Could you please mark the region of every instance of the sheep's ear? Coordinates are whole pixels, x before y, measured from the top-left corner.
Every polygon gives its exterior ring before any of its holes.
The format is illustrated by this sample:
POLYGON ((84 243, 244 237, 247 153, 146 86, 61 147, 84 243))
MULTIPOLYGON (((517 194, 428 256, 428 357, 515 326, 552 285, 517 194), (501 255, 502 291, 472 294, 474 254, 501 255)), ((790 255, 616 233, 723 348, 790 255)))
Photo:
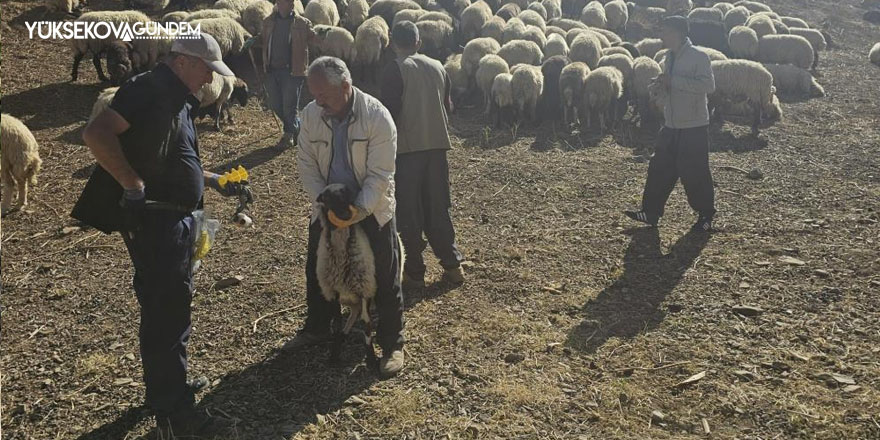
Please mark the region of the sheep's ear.
POLYGON ((324 194, 323 192, 319 194, 316 200, 317 203, 319 203, 323 204, 324 202, 324 194))

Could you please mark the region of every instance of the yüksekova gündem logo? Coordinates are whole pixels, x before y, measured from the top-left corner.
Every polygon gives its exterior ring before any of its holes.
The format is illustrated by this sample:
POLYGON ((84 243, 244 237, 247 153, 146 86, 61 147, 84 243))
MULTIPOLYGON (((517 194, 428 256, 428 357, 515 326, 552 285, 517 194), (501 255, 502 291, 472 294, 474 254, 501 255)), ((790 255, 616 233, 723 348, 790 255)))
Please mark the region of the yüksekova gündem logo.
POLYGON ((120 23, 100 21, 40 21, 25 23, 31 39, 96 40, 114 39, 125 41, 130 41, 140 39, 154 39, 179 38, 190 39, 199 38, 201 31, 199 23, 194 26, 187 22, 170 22, 166 23, 150 22, 120 23))

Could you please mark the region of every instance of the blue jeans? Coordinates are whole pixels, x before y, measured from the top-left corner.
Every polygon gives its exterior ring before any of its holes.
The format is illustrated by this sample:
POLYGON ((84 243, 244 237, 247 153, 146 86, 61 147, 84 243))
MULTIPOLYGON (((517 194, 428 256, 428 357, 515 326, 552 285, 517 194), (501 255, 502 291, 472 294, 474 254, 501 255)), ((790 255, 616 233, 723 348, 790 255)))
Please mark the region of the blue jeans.
POLYGON ((143 215, 142 228, 133 239, 123 234, 134 268, 134 288, 140 307, 140 324, 139 335, 147 402, 159 416, 167 416, 194 403, 194 396, 187 386, 187 345, 191 331, 191 318, 192 282, 191 261, 193 250, 193 217, 187 214, 168 211, 146 211, 143 215))
POLYGON ((284 132, 295 135, 299 134, 300 121, 297 115, 301 90, 305 78, 292 76, 287 68, 270 68, 265 79, 265 84, 267 95, 269 108, 277 115, 282 122, 284 132))

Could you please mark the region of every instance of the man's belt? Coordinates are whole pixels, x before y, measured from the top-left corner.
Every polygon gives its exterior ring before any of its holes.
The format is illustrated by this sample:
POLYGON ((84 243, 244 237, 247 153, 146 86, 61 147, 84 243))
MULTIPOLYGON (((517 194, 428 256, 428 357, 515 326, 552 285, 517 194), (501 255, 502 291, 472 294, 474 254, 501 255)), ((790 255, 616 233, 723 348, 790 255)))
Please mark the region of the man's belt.
POLYGON ((149 210, 164 211, 170 211, 184 213, 192 213, 195 208, 166 202, 155 201, 147 200, 145 203, 145 209, 149 210))

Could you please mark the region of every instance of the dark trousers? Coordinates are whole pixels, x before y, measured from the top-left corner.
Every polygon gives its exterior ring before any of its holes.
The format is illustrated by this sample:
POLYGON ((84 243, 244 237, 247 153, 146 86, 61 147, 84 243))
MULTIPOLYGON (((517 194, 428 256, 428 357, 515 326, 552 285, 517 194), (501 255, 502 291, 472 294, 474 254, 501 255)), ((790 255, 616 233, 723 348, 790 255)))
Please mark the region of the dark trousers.
POLYGON ((435 255, 444 269, 458 268, 463 258, 455 242, 455 233, 450 215, 451 203, 447 155, 445 150, 429 150, 397 155, 395 180, 396 190, 396 213, 402 241, 406 252, 404 270, 410 277, 423 278, 426 269, 422 254, 426 247, 423 232, 435 255))
POLYGON ((278 69, 270 68, 265 78, 265 84, 268 102, 267 103, 268 107, 276 114, 283 124, 283 129, 285 133, 297 135, 299 131, 300 121, 298 117, 298 109, 301 90, 305 78, 292 76, 287 68, 278 69))
POLYGON ((642 210, 651 215, 662 216, 666 202, 679 178, 683 184, 689 204, 696 211, 702 214, 711 215, 715 214, 714 203, 714 188, 708 158, 708 126, 685 129, 673 129, 665 127, 660 130, 654 156, 650 160, 642 203, 642 210))
MULTIPOLYGON (((394 350, 401 348, 404 342, 403 296, 399 276, 401 255, 394 218, 380 228, 374 216, 371 215, 358 223, 367 235, 374 257, 376 272, 377 289, 374 301, 378 315, 377 340, 384 353, 389 353, 394 350)), ((322 333, 330 331, 331 320, 339 313, 339 302, 328 302, 322 294, 317 277, 317 251, 322 230, 321 221, 315 221, 309 226, 308 251, 306 266, 307 298, 307 317, 304 330, 311 332, 322 333)))
POLYGON ((140 307, 140 320, 139 337, 146 389, 146 402, 161 416, 166 416, 183 407, 194 405, 194 396, 186 387, 187 371, 187 345, 191 331, 191 315, 192 283, 191 261, 193 249, 193 219, 191 215, 168 211, 146 211, 143 216, 143 228, 133 239, 123 234, 134 268, 134 288, 140 307))

